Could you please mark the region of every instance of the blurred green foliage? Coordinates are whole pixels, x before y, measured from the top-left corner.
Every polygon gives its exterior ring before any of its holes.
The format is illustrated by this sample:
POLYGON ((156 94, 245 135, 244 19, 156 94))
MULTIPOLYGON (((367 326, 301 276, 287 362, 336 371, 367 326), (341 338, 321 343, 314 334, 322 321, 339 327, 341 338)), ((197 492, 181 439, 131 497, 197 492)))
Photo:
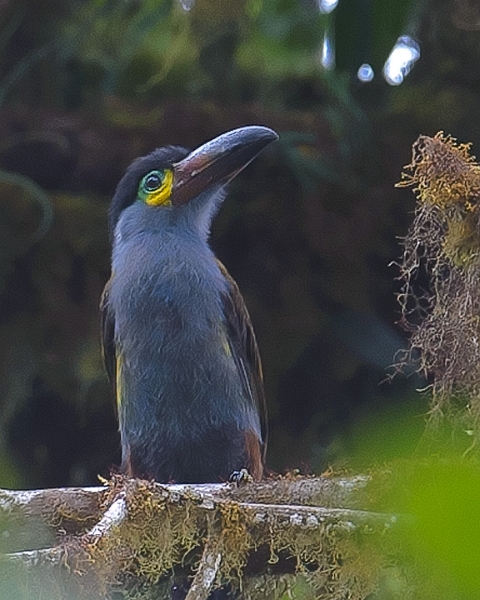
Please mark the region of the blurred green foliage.
POLYGON ((0 37, 0 45, 9 48, 16 47, 17 55, 4 63, 0 83, 0 101, 25 98, 26 87, 40 95, 36 100, 47 104, 53 100, 72 109, 109 95, 157 103, 167 96, 208 97, 221 95, 236 101, 255 98, 274 103, 284 103, 288 96, 278 91, 288 82, 294 87, 300 80, 314 76, 323 78, 320 56, 325 35, 329 35, 336 46, 337 63, 341 71, 355 72, 362 62, 370 62, 376 70, 380 69, 399 35, 417 28, 426 0, 419 0, 415 13, 411 9, 412 2, 391 2, 355 0, 341 0, 336 13, 324 14, 314 0, 246 0, 242 2, 211 0, 192 1, 192 11, 186 11, 181 2, 170 0, 82 0, 70 0, 59 5, 54 0, 24 1, 8 4, 2 15, 3 33, 0 37))
POLYGON ((426 468, 417 471, 410 482, 410 498, 405 507, 410 513, 416 515, 416 526, 415 537, 410 540, 426 572, 439 583, 438 590, 446 598, 458 599, 476 597, 480 588, 480 575, 477 565, 478 553, 480 549, 480 529, 478 519, 478 499, 480 495, 480 471, 478 463, 474 465, 463 462, 430 465, 426 468))

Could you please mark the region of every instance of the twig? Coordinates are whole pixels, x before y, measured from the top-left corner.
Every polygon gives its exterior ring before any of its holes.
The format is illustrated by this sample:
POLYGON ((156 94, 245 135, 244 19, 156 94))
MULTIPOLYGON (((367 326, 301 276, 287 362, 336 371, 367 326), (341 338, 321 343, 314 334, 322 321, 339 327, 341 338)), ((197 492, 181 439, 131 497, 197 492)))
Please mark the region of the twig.
POLYGON ((206 600, 212 588, 220 566, 222 558, 221 554, 218 550, 218 536, 211 531, 205 544, 202 556, 197 571, 186 596, 185 600, 206 600))
POLYGON ((100 521, 89 531, 87 535, 90 539, 96 537, 100 538, 110 534, 115 529, 119 528, 124 522, 128 514, 126 501, 125 492, 121 492, 106 511, 100 521))

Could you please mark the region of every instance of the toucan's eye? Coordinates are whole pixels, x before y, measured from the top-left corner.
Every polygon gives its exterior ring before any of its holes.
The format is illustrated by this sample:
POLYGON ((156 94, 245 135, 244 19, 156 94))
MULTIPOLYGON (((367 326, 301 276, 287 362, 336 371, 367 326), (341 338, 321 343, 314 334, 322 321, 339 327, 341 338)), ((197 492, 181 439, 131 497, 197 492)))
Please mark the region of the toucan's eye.
POLYGON ((147 193, 152 192, 156 190, 161 187, 164 177, 164 171, 152 171, 144 177, 143 182, 143 188, 147 193))
POLYGON ((144 176, 140 183, 138 194, 139 198, 149 205, 154 206, 161 206, 170 205, 170 199, 173 183, 173 171, 169 169, 163 170, 155 170, 151 171, 144 176))

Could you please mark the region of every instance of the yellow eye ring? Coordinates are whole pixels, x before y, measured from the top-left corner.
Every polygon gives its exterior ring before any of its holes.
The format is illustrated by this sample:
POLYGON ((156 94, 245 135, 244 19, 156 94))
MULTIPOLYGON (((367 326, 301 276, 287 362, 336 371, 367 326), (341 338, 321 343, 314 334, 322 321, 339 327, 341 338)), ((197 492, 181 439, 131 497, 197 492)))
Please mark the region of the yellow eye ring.
POLYGON ((166 206, 171 205, 170 199, 173 183, 173 171, 169 169, 163 170, 153 170, 143 177, 140 183, 138 195, 140 199, 150 206, 166 206))

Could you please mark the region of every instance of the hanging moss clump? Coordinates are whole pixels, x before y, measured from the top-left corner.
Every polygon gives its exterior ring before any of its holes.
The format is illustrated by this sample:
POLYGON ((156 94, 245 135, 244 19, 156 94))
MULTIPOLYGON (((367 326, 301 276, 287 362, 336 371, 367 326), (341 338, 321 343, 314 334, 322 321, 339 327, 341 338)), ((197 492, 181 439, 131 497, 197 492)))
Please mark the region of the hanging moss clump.
POLYGON ((407 357, 402 358, 403 363, 413 359, 417 362, 418 370, 430 380, 432 393, 431 424, 438 425, 447 416, 473 436, 475 443, 480 437, 480 166, 470 152, 472 144, 462 144, 440 131, 434 137, 420 136, 414 144, 412 162, 406 166, 398 187, 413 186, 417 201, 413 222, 404 240, 404 252, 400 267, 400 276, 404 286, 399 297, 402 313, 402 324, 411 334, 411 346, 407 357))

